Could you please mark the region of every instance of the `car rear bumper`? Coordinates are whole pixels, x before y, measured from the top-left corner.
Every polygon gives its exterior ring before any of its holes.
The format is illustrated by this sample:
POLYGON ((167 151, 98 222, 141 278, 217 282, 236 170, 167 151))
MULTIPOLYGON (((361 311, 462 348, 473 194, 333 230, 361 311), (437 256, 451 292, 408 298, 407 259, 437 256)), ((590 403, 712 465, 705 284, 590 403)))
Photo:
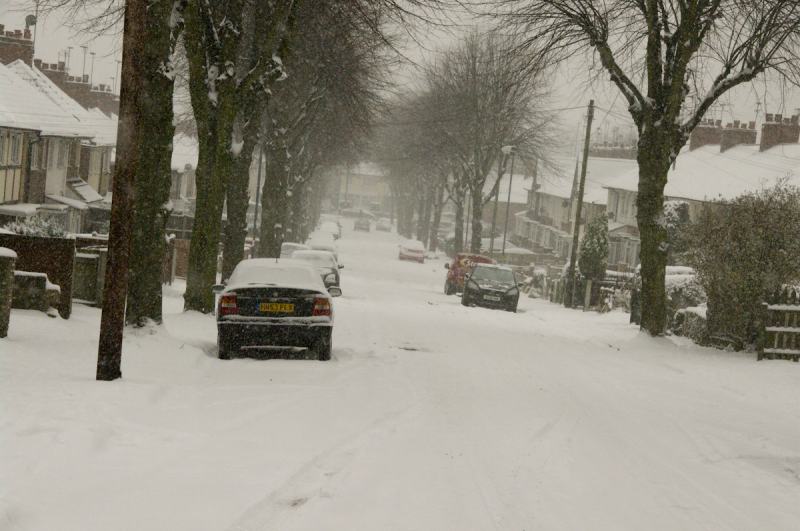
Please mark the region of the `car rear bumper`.
POLYGON ((332 332, 332 324, 316 323, 306 324, 298 323, 288 324, 220 321, 218 325, 218 345, 223 349, 229 351, 249 350, 264 347, 264 350, 292 350, 298 348, 312 348, 319 340, 330 339, 332 332))
POLYGON ((466 297, 469 303, 469 304, 482 307, 494 309, 503 309, 516 308, 518 304, 518 297, 500 296, 500 300, 493 300, 484 298, 484 294, 479 292, 470 292, 462 294, 462 297, 466 297))

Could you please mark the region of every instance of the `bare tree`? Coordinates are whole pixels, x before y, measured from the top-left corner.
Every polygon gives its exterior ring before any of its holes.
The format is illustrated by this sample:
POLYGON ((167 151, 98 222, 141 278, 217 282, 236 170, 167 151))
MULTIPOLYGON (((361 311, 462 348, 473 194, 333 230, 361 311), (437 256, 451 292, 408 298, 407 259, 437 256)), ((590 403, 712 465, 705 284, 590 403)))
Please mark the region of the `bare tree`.
POLYGON ((481 252, 482 209, 491 199, 505 169, 506 157, 502 157, 503 147, 509 145, 531 157, 542 157, 548 144, 550 116, 541 110, 547 94, 546 64, 540 55, 511 52, 518 48, 518 41, 493 32, 481 34, 476 31, 466 36, 458 45, 446 52, 441 60, 429 66, 427 70, 427 82, 439 113, 439 119, 432 126, 439 136, 447 140, 460 168, 455 171, 451 187, 451 197, 456 198, 457 213, 465 207, 460 200, 461 192, 466 189, 472 214, 470 252, 481 252), (499 158, 502 170, 494 173, 494 181, 489 180, 499 158))
POLYGON ((653 335, 663 334, 666 325, 665 276, 669 243, 663 218, 664 192, 670 166, 696 126, 716 100, 734 87, 750 81, 771 69, 796 81, 800 60, 797 53, 800 35, 800 4, 795 0, 608 0, 601 2, 590 0, 494 0, 495 16, 501 17, 506 27, 512 27, 526 37, 521 49, 535 50, 558 61, 590 49, 628 104, 628 110, 639 132, 638 149, 639 179, 637 202, 637 220, 641 238, 642 301, 642 328, 653 335), (690 109, 686 104, 690 93, 700 102, 690 109))

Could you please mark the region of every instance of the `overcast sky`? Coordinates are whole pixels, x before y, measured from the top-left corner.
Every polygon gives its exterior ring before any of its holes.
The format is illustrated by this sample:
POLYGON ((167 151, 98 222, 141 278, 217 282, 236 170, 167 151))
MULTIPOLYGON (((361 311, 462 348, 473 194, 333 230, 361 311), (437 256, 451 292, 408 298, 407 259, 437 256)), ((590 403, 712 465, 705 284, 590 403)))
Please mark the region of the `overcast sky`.
MULTIPOLYGON (((592 62, 587 58, 561 65, 554 77, 552 96, 545 106, 552 109, 580 107, 580 109, 558 110, 559 122, 566 138, 576 137, 589 99, 594 98, 599 109, 596 114, 594 131, 604 131, 610 131, 616 126, 626 130, 630 125, 624 103, 617 90, 601 75, 599 81, 589 82, 592 62)), ((113 84, 113 77, 118 75, 116 62, 121 56, 121 38, 114 34, 100 36, 75 32, 65 14, 56 12, 40 17, 36 33, 36 57, 51 63, 63 60, 65 51, 71 46, 70 74, 81 75, 83 68, 83 46, 87 46, 86 73, 91 70, 91 52, 95 52, 94 83, 113 84)), ((726 122, 735 119, 746 121, 755 119, 757 102, 761 102, 761 119, 766 112, 792 114, 800 105, 800 91, 782 86, 780 82, 768 82, 761 79, 740 88, 723 98, 722 104, 711 110, 709 117, 719 118, 726 122)), ((480 21, 468 14, 461 12, 450 14, 454 24, 449 30, 425 27, 416 32, 416 39, 406 39, 404 54, 415 62, 423 62, 457 40, 459 35, 480 21)), ((24 28, 25 15, 32 12, 32 0, 0 0, 0 21, 8 30, 24 28)), ((410 64, 403 74, 398 76, 398 84, 412 84, 417 70, 410 64)))

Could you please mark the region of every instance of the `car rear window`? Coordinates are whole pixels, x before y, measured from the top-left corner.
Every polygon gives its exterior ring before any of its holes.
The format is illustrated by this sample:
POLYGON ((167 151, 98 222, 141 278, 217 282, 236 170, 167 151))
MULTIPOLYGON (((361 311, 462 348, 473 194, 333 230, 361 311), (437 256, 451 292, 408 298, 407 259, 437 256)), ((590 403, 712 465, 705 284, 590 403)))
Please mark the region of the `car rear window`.
POLYGON ((298 265, 262 264, 250 264, 245 261, 240 263, 234 271, 229 280, 228 285, 233 286, 259 284, 269 284, 279 286, 299 286, 313 288, 317 288, 315 280, 319 277, 307 267, 298 265))
POLYGON ((490 267, 476 267, 472 273, 471 277, 475 280, 482 280, 494 282, 513 282, 514 279, 512 270, 490 267))
POLYGON ((291 258, 306 261, 318 266, 328 266, 333 267, 337 264, 332 254, 323 252, 296 251, 291 258))

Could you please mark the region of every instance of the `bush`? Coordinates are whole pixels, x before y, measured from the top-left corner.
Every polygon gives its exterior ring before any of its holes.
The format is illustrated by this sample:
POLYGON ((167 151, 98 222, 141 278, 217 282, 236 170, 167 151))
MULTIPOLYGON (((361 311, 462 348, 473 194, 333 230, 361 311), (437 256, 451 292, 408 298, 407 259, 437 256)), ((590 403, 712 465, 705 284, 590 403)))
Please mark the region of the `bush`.
POLYGON ((689 231, 692 247, 689 257, 698 274, 698 278, 708 296, 707 320, 711 339, 728 343, 739 349, 752 345, 757 341, 764 316, 763 304, 781 285, 800 280, 800 188, 780 184, 772 188, 741 196, 729 202, 718 203, 706 209, 689 231))
POLYGON ((585 278, 595 281, 601 280, 604 278, 607 266, 608 250, 608 220, 602 216, 596 218, 589 223, 587 227, 586 232, 581 242, 580 253, 578 259, 578 266, 581 273, 585 278))
POLYGON ((18 235, 46 237, 63 237, 67 234, 63 228, 55 219, 37 216, 32 216, 21 221, 17 221, 6 224, 4 228, 18 235))

